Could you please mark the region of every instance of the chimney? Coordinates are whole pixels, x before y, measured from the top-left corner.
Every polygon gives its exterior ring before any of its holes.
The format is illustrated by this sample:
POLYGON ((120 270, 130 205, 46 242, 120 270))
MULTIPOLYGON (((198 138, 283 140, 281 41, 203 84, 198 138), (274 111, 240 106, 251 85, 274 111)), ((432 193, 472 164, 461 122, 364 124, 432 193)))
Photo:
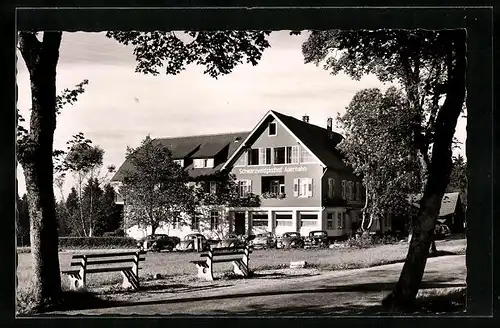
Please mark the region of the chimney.
POLYGON ((309 123, 309 117, 306 113, 302 118, 303 121, 307 123, 309 123))
POLYGON ((328 138, 330 141, 333 137, 332 126, 333 119, 330 117, 328 117, 327 120, 327 130, 328 138))

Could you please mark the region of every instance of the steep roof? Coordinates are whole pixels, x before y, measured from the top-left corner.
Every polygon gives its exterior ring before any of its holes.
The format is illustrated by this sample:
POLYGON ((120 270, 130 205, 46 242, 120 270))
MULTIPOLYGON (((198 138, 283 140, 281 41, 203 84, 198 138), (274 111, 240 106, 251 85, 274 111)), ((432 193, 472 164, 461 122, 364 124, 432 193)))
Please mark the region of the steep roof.
POLYGON ((340 152, 336 147, 341 142, 343 138, 341 135, 331 130, 331 137, 329 138, 327 129, 309 123, 290 116, 279 113, 275 111, 271 111, 295 136, 329 168, 338 169, 346 169, 346 166, 342 160, 343 157, 340 152))
MULTIPOLYGON (((456 210, 459 197, 460 193, 458 192, 455 192, 451 193, 445 193, 442 199, 440 210, 438 217, 448 216, 446 215, 454 214, 456 210)), ((418 194, 416 195, 412 195, 410 196, 410 200, 413 204, 415 206, 418 208, 420 205, 420 201, 422 197, 422 194, 418 194)))
MULTIPOLYGON (((238 147, 243 139, 247 137, 250 132, 236 132, 234 133, 229 133, 180 137, 168 138, 158 138, 153 140, 153 142, 162 144, 171 150, 173 159, 200 158, 214 157, 218 155, 226 158, 221 158, 222 162, 217 164, 214 168, 207 168, 193 169, 193 164, 191 163, 185 167, 191 177, 195 178, 206 175, 210 175, 221 169, 224 163, 238 147)), ((127 159, 125 161, 110 181, 121 181, 125 172, 134 168, 127 159)))

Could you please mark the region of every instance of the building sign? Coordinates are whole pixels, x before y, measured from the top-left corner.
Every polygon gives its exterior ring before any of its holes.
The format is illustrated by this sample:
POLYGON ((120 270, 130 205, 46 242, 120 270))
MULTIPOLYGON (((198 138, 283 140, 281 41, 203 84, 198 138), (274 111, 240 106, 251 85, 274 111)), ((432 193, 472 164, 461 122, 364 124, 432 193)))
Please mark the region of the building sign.
POLYGON ((239 169, 239 173, 240 175, 251 174, 279 174, 297 172, 307 172, 307 167, 303 166, 295 166, 287 167, 281 166, 280 167, 276 167, 254 168, 241 168, 239 169))

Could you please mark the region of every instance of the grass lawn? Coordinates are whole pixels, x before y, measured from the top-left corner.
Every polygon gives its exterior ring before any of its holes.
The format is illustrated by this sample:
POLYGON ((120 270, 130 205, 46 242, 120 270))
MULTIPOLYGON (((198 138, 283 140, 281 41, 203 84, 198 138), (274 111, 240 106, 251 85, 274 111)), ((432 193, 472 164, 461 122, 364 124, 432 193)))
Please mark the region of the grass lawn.
MULTIPOLYGON (((301 249, 293 250, 255 250, 250 257, 250 266, 252 270, 276 269, 289 266, 290 261, 300 261, 305 260, 311 266, 324 270, 338 270, 368 267, 401 261, 405 259, 409 244, 382 245, 366 249, 315 249, 305 250, 301 249)), ((195 276, 197 272, 196 267, 189 261, 199 259, 199 253, 164 253, 147 253, 145 262, 141 262, 140 273, 140 279, 150 279, 156 273, 166 276, 188 275, 195 276)), ((31 276, 31 253, 26 253, 19 254, 18 275, 20 290, 29 288, 31 276)), ((87 276, 87 283, 90 288, 108 284, 115 284, 122 280, 120 272, 100 273, 87 276)), ((438 251, 441 251, 464 254, 466 246, 466 239, 437 242, 438 251)), ((59 252, 60 266, 61 270, 67 270, 73 254, 83 250, 70 250, 59 252)), ((232 263, 223 263, 213 267, 216 275, 232 269, 232 263)), ((63 285, 67 285, 68 281, 66 277, 61 275, 63 285)), ((104 250, 93 250, 93 252, 101 252, 104 250)))

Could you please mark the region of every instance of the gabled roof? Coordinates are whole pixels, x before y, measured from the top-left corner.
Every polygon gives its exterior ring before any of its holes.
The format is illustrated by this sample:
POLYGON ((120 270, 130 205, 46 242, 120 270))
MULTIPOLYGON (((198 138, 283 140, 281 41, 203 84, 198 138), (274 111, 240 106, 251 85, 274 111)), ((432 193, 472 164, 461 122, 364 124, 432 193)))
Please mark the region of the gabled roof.
MULTIPOLYGON (((154 139, 153 142, 160 143, 170 149, 173 159, 200 158, 214 157, 220 153, 220 156, 225 155, 226 158, 221 158, 222 162, 218 164, 213 168, 207 168, 193 169, 193 164, 191 163, 185 167, 189 174, 193 178, 197 178, 201 176, 214 174, 222 168, 223 164, 239 146, 242 140, 248 136, 249 132, 237 132, 231 133, 191 136, 168 138, 162 138, 154 139), (220 151, 225 150, 224 153, 220 151)), ((134 168, 127 159, 125 161, 110 181, 121 181, 125 172, 134 168)))
MULTIPOLYGON (((262 130, 262 126, 266 121, 270 115, 283 125, 302 145, 314 155, 323 166, 338 170, 343 170, 348 169, 344 162, 342 161, 343 157, 338 149, 336 149, 337 144, 344 138, 341 135, 331 130, 331 137, 329 138, 328 130, 326 129, 278 112, 270 110, 250 133, 240 147, 243 148, 255 134, 262 130)), ((226 163, 223 167, 230 165, 234 158, 240 151, 239 148, 226 163)))
MULTIPOLYGON (((445 193, 442 200, 440 210, 438 217, 446 216, 455 213, 460 193, 458 192, 454 192, 452 193, 445 193)), ((418 194, 416 195, 412 195, 409 197, 411 201, 415 207, 419 208, 421 199, 423 194, 418 194)))
POLYGON ((197 151, 190 155, 190 157, 195 158, 212 158, 214 157, 222 151, 229 144, 218 142, 211 141, 205 143, 201 145, 200 146, 197 151))

